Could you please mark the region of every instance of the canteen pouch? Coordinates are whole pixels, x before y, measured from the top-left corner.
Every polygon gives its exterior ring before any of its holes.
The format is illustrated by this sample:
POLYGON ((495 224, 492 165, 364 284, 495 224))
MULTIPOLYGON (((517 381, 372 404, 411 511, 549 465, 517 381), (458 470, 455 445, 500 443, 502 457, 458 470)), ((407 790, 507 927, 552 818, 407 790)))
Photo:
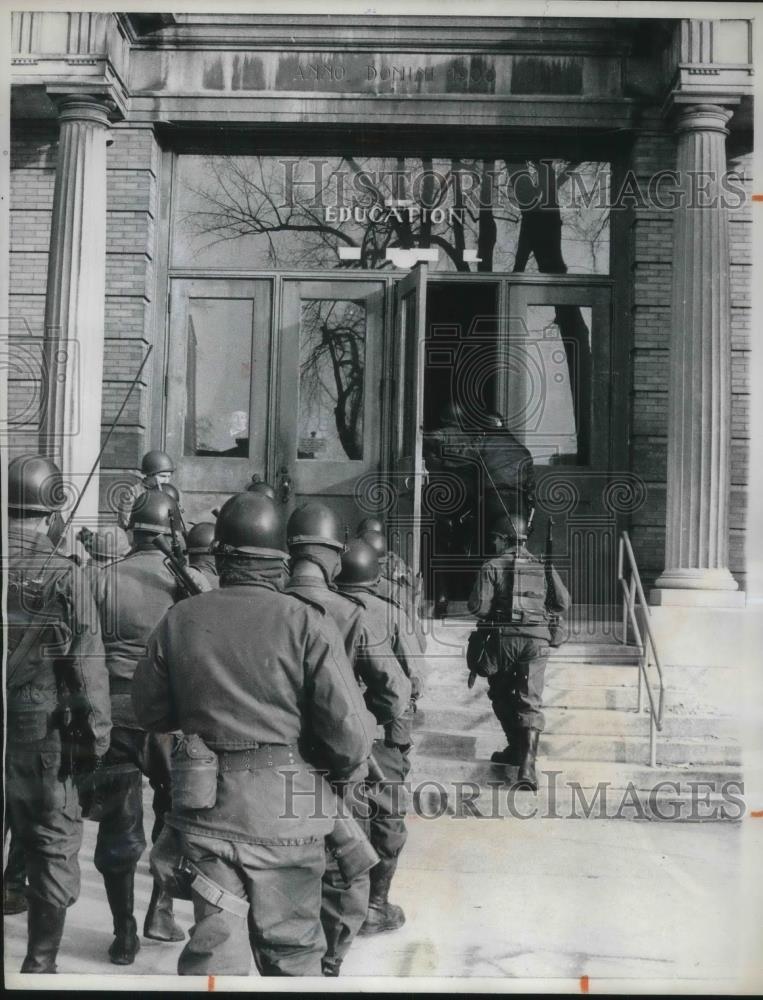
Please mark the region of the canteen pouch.
POLYGON ((212 808, 216 804, 217 793, 218 759, 214 751, 210 749, 198 734, 176 736, 171 758, 172 804, 173 811, 200 810, 212 808))
POLYGON ((466 656, 467 665, 470 671, 486 678, 491 676, 498 672, 499 664, 494 652, 495 644, 495 634, 492 628, 478 627, 469 635, 466 656))

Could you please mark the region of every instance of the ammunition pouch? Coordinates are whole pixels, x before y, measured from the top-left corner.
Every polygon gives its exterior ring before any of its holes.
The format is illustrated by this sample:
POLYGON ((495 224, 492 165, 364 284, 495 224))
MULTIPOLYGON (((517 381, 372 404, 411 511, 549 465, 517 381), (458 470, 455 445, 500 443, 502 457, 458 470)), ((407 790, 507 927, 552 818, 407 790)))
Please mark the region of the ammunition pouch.
POLYGON ((173 810, 201 810, 213 808, 217 799, 218 758, 215 752, 207 746, 200 736, 193 734, 176 736, 170 762, 173 810))

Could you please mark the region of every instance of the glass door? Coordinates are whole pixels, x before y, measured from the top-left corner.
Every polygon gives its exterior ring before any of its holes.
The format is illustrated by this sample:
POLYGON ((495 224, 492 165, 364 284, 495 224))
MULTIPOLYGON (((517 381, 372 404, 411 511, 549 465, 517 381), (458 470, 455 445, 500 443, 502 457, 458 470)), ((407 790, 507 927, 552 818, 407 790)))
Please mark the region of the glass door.
POLYGON ((265 474, 268 413, 268 372, 270 361, 270 315, 271 289, 269 281, 233 279, 182 279, 172 280, 167 368, 165 380, 166 410, 166 449, 176 461, 177 471, 174 478, 183 495, 189 521, 208 515, 222 495, 244 490, 253 473, 265 474))
POLYGON ((611 292, 608 287, 537 284, 509 285, 509 334, 504 343, 503 409, 512 432, 531 452, 535 468, 537 501, 535 549, 541 551, 548 518, 553 518, 555 563, 565 577, 575 605, 612 605, 615 601, 618 519, 632 485, 630 473, 618 471, 618 437, 622 430, 613 426, 612 399, 617 377, 612 365, 611 292))
POLYGON ((352 280, 283 280, 280 330, 276 446, 274 475, 277 491, 288 507, 311 497, 326 498, 345 519, 351 534, 359 517, 354 500, 357 484, 368 473, 378 474, 380 466, 381 414, 380 390, 384 319, 384 283, 352 280))

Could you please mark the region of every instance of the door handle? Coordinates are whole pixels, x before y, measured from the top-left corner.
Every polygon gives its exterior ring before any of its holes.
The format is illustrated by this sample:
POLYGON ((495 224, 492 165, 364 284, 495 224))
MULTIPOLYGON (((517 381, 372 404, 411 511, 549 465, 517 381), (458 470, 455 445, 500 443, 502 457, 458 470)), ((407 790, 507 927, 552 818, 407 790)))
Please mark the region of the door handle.
POLYGON ((281 467, 279 475, 279 489, 280 499, 283 504, 287 504, 291 497, 293 489, 293 482, 286 465, 281 467))

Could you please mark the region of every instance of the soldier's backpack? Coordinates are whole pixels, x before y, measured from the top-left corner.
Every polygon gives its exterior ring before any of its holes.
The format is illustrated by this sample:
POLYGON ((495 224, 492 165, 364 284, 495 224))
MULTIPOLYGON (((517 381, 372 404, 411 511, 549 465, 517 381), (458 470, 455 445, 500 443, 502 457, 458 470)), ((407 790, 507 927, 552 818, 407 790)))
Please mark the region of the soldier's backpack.
POLYGON ((33 678, 43 658, 65 655, 73 635, 63 619, 64 606, 62 595, 58 587, 59 575, 50 575, 43 581, 25 579, 24 574, 11 570, 8 575, 6 622, 8 649, 6 683, 9 691, 21 688, 33 678))
POLYGON ((546 572, 543 564, 527 556, 515 555, 512 560, 510 572, 511 622, 529 625, 543 625, 548 623, 549 615, 546 606, 546 572))

